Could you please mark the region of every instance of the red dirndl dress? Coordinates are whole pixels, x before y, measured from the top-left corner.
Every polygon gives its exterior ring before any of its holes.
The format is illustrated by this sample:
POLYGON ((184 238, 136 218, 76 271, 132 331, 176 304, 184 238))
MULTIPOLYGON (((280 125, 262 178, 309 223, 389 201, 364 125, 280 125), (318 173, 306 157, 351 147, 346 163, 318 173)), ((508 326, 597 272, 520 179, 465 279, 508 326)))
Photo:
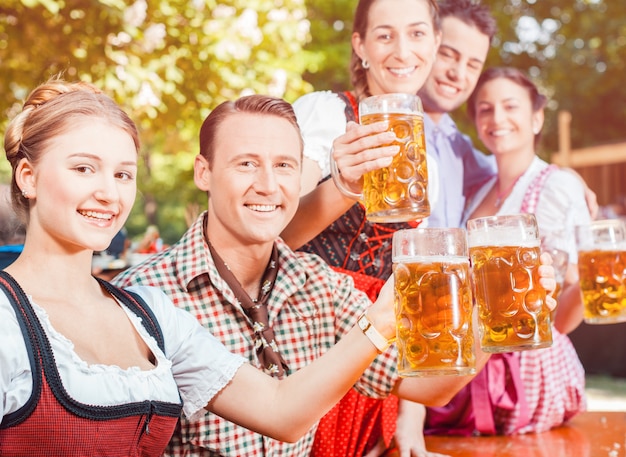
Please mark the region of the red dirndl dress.
MULTIPOLYGON (((354 277, 355 287, 366 293, 371 300, 375 301, 385 281, 391 274, 392 236, 395 231, 416 227, 419 222, 377 224, 367 220, 363 206, 356 202, 351 208, 315 238, 300 249, 317 254, 336 270, 354 277)), ((336 406, 320 420, 315 438, 311 456, 316 457, 356 457, 368 452, 382 436, 387 448, 395 433, 398 408, 398 398, 392 395, 382 400, 374 399, 358 393, 355 389, 351 389, 336 406)), ((358 105, 350 92, 336 93, 346 104, 345 112, 347 120, 355 120, 358 116, 358 105)))
MULTIPOLYGON (((320 421, 317 429, 311 454, 314 457, 336 457, 361 456, 375 446, 381 436, 388 447, 395 433, 398 408, 398 399, 394 394, 382 400, 374 399, 361 394, 352 388, 320 421)), ((357 288, 367 293, 371 300, 375 300, 384 282, 380 279, 339 268, 334 269, 351 275, 354 279, 357 288)))

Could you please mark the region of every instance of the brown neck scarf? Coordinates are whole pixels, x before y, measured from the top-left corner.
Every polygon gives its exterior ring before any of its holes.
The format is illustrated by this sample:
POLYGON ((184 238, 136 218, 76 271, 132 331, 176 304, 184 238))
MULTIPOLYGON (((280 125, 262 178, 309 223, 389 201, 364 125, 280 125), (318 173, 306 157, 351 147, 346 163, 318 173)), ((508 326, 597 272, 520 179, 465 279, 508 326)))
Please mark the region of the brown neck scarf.
POLYGON ((207 240, 208 247, 215 263, 216 268, 224 281, 228 284, 247 315, 251 320, 256 338, 255 347, 258 358, 267 373, 279 378, 283 377, 288 366, 280 354, 275 339, 275 335, 269 323, 267 302, 274 285, 278 269, 278 250, 274 244, 270 260, 263 275, 258 300, 252 300, 226 264, 217 253, 209 241, 207 240))

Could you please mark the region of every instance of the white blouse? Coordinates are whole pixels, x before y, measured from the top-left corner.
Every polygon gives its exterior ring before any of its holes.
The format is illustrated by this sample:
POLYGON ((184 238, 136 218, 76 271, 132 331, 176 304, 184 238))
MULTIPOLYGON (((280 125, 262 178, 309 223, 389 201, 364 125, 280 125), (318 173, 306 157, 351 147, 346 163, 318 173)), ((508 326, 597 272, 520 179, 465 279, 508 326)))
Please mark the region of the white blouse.
MULTIPOLYGON (((570 263, 577 263, 577 250, 573 230, 576 225, 584 225, 589 223, 591 219, 585 198, 584 187, 580 181, 573 173, 558 168, 548 176, 539 195, 535 210, 535 214, 540 232, 559 231, 565 231, 567 238, 567 248, 570 263)), ((525 194, 533 181, 549 164, 536 156, 526 171, 515 184, 510 194, 502 204, 497 214, 515 214, 521 211, 525 194)), ((468 202, 464 215, 463 223, 467 222, 468 216, 472 214, 495 184, 498 176, 494 176, 477 191, 468 202)))
MULTIPOLYGON (((127 289, 137 293, 148 303, 161 327, 165 343, 165 355, 159 348, 155 339, 148 334, 137 315, 121 304, 130 321, 156 358, 156 367, 146 371, 134 366, 125 370, 117 366, 87 363, 77 355, 72 342, 53 328, 45 309, 30 301, 51 345, 64 388, 73 399, 86 404, 108 406, 147 400, 178 403, 182 397, 184 414, 188 417, 204 412, 204 407, 232 378, 245 359, 230 352, 188 313, 175 307, 166 295, 158 288, 139 286, 127 289)), ((15 411, 25 404, 32 392, 32 374, 25 343, 15 313, 6 296, 0 293, 0 410, 4 415, 15 411)))
MULTIPOLYGON (((319 166, 323 178, 330 176, 330 154, 334 140, 346 132, 347 121, 345 115, 346 104, 334 91, 320 91, 307 94, 294 101, 293 106, 304 141, 304 156, 316 162, 319 166)), ((427 153, 428 184, 429 204, 434 207, 439 191, 439 171, 436 161, 427 153)))

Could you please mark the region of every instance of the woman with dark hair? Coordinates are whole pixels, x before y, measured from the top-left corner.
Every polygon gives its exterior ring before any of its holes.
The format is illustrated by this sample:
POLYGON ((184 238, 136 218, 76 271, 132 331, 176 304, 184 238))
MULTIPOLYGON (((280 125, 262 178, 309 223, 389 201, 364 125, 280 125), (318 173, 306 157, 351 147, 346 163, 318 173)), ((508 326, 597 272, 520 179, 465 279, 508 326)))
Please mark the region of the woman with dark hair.
POLYGON ((549 348, 493 355, 484 369, 443 408, 428 408, 425 434, 513 434, 545 431, 563 424, 585 408, 584 369, 567 334, 576 328, 582 320, 582 299, 578 282, 577 255, 573 234, 573 225, 588 223, 591 219, 585 199, 584 185, 574 173, 549 164, 538 157, 536 152, 544 120, 544 109, 547 99, 521 70, 508 67, 494 67, 483 72, 468 103, 468 111, 475 124, 480 140, 495 157, 498 173, 486 181, 468 198, 462 223, 472 218, 520 213, 535 213, 541 236, 557 230, 562 233, 570 260, 562 292, 557 296, 558 305, 553 324, 553 345, 549 348))
MULTIPOLYGON (((384 146, 391 141, 384 122, 368 125, 358 125, 358 105, 365 97, 389 93, 418 93, 432 69, 441 37, 437 2, 433 0, 359 0, 354 14, 351 57, 349 67, 352 89, 342 92, 320 91, 308 94, 295 101, 294 106, 305 142, 302 179, 301 206, 293 221, 281 235, 291 247, 317 254, 334 268, 353 276, 356 285, 374 299, 385 279, 391 275, 391 237, 396 230, 413 227, 421 221, 398 223, 373 223, 367 220, 363 206, 340 193, 330 176, 331 153, 336 163, 344 186, 357 194, 361 192, 361 177, 365 172, 387 166, 397 151, 397 146, 384 146)), ((352 391, 321 423, 316 439, 315 455, 331 456, 358 455, 371 449, 380 436, 388 445, 394 433, 398 399, 393 396, 383 402, 367 398, 352 391)), ((431 206, 437 204, 431 197, 438 194, 438 174, 436 163, 428 157, 429 194, 431 206)))
POLYGON ((479 188, 468 202, 463 220, 483 216, 521 212, 531 212, 536 215, 540 231, 545 234, 557 231, 562 231, 567 239, 570 262, 565 279, 565 285, 559 297, 559 311, 556 316, 555 326, 563 333, 570 333, 582 322, 582 304, 576 263, 577 255, 573 232, 574 225, 587 223, 591 218, 585 199, 585 189, 579 177, 570 171, 551 166, 536 155, 541 136, 547 99, 521 70, 509 67, 495 67, 487 70, 481 75, 476 88, 468 102, 468 113, 475 123, 479 138, 496 159, 497 175, 491 178, 479 188))

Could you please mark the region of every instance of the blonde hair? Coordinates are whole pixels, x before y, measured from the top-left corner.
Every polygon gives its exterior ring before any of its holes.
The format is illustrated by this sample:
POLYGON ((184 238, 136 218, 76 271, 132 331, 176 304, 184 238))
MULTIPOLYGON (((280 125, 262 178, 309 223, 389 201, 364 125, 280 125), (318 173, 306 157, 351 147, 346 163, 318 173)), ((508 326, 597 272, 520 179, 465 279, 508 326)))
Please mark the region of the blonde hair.
POLYGON ((139 150, 139 140, 135 124, 117 104, 94 85, 84 82, 67 82, 57 78, 52 78, 32 91, 27 98, 20 113, 9 123, 5 134, 4 145, 6 156, 12 167, 11 196, 13 207, 23 220, 28 220, 29 200, 23 196, 15 180, 15 172, 22 159, 26 159, 35 166, 44 153, 50 141, 56 137, 69 131, 81 118, 94 117, 100 118, 122 129, 132 137, 137 151, 139 150))

